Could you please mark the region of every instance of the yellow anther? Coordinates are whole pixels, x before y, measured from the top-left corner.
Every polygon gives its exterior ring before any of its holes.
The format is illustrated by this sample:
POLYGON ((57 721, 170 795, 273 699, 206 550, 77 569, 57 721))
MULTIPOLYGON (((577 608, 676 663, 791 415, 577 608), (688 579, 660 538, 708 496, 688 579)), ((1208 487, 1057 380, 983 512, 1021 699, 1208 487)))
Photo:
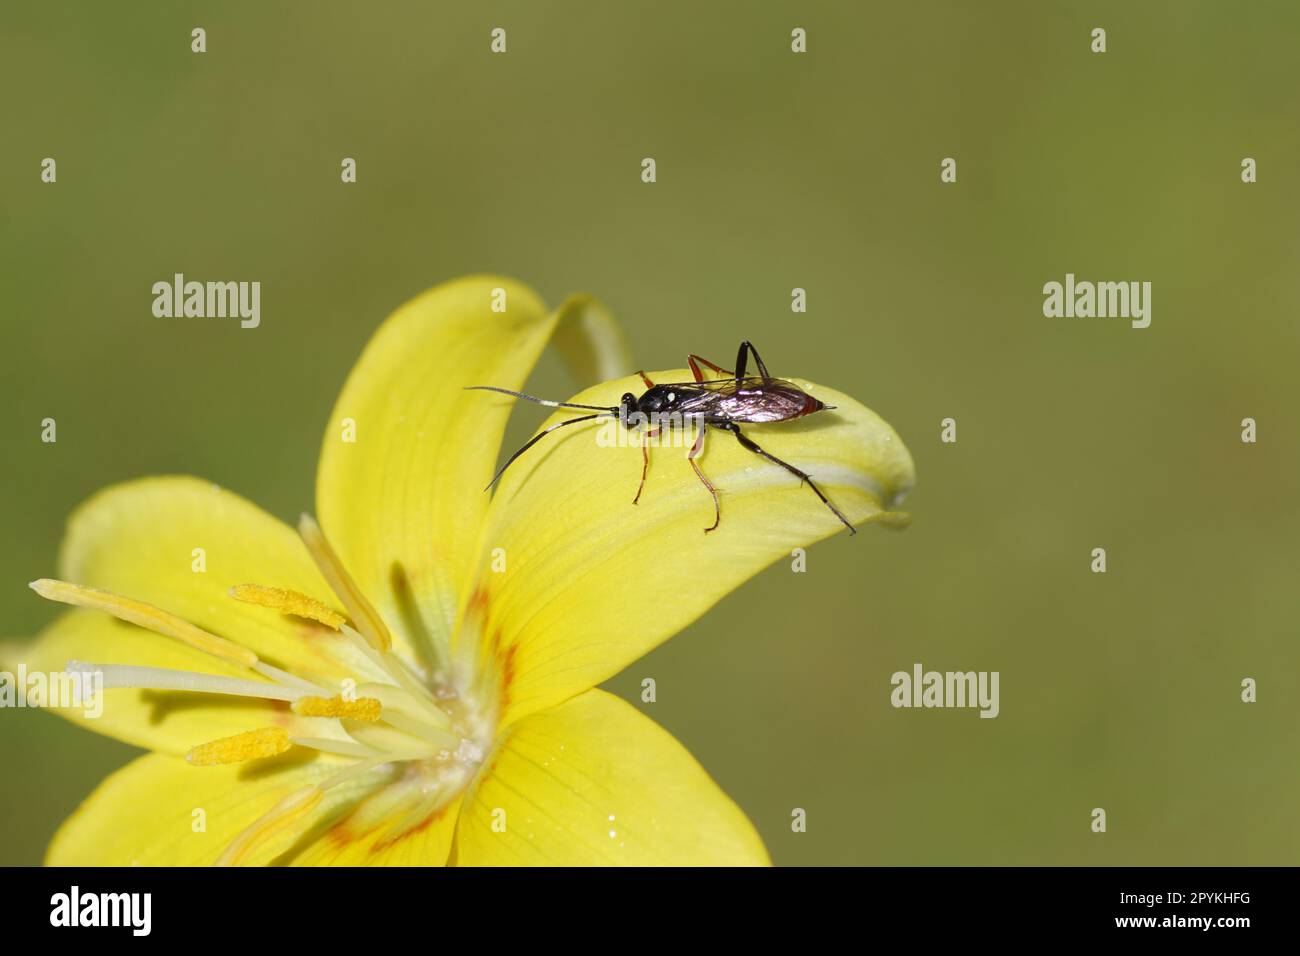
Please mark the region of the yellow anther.
POLYGON ((337 631, 346 622, 346 618, 321 602, 294 590, 253 584, 239 584, 230 589, 230 596, 241 602, 252 604, 315 621, 337 631))
POLYGON ((292 703, 292 710, 301 716, 335 718, 346 718, 371 722, 379 721, 382 711, 381 701, 372 697, 361 697, 349 701, 338 695, 328 698, 307 695, 299 698, 292 703))
POLYGON ((326 539, 317 523, 309 515, 303 514, 299 522, 299 534, 322 574, 355 623, 357 629, 372 647, 381 651, 388 651, 392 645, 391 637, 381 617, 366 598, 326 539))
POLYGON ((41 579, 29 583, 31 588, 43 597, 61 603, 103 611, 117 618, 180 641, 196 649, 240 666, 251 667, 259 662, 257 656, 246 648, 204 630, 160 608, 107 591, 85 587, 57 580, 41 579))
POLYGON ((236 866, 254 850, 316 807, 322 801, 323 793, 317 786, 307 786, 285 796, 268 812, 248 827, 232 842, 215 862, 216 866, 236 866))
POLYGON ((189 751, 186 758, 191 764, 198 766, 208 766, 237 763, 249 760, 273 756, 286 752, 291 747, 292 743, 286 731, 278 727, 269 727, 250 731, 197 746, 189 751))

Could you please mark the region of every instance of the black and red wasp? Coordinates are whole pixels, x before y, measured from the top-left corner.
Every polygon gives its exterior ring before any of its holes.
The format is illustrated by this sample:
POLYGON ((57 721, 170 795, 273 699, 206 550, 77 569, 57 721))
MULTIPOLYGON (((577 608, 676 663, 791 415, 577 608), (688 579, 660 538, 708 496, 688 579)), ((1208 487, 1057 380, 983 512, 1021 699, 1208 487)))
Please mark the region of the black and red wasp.
POLYGON ((639 396, 625 392, 618 406, 609 407, 552 401, 497 386, 473 386, 469 389, 495 391, 550 407, 589 410, 596 413, 566 420, 544 429, 519 448, 500 468, 485 490, 490 489, 514 461, 545 436, 559 428, 604 417, 617 417, 628 430, 645 424, 642 443, 643 471, 634 504, 638 503, 648 474, 649 457, 647 439, 656 437, 663 428, 682 423, 695 423, 698 430, 687 459, 714 502, 715 520, 704 532, 715 530, 721 521, 717 490, 703 473, 696 460, 700 456, 708 426, 728 432, 746 449, 793 474, 809 487, 851 533, 855 533, 853 526, 804 471, 772 455, 740 431, 740 424, 788 422, 833 407, 821 402, 790 381, 773 377, 754 347, 747 339, 740 344, 734 372, 693 354, 687 359, 695 381, 654 384, 643 371, 638 372, 648 389, 639 396), (748 359, 751 354, 759 374, 747 375, 748 359), (706 380, 701 365, 724 377, 706 380))

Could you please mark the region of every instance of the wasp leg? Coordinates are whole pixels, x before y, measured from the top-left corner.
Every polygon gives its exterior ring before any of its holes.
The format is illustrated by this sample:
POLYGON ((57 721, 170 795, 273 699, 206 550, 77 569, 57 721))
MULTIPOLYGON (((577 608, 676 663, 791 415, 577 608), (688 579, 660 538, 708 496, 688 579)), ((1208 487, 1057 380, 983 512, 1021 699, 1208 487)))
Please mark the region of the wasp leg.
POLYGON ((651 381, 643 370, 638 370, 637 374, 641 377, 647 388, 651 388, 655 384, 651 381))
POLYGON ((744 340, 740 345, 736 365, 736 379, 739 383, 745 376, 747 365, 748 353, 752 353, 760 374, 764 380, 770 380, 771 377, 765 364, 751 342, 744 340))
POLYGON ((694 443, 688 455, 688 459, 698 478, 712 496, 715 512, 715 519, 712 525, 704 529, 705 533, 715 530, 720 522, 720 509, 717 491, 698 466, 695 459, 701 454, 706 430, 705 426, 701 425, 694 443))
POLYGON ((809 474, 767 452, 746 436, 742 434, 738 426, 733 421, 717 426, 725 430, 732 432, 743 447, 769 461, 782 467, 792 474, 798 477, 810 487, 818 497, 830 510, 849 530, 851 534, 857 533, 855 528, 830 500, 823 493, 813 481, 809 474))
POLYGON ((642 493, 648 472, 649 459, 648 446, 648 440, 658 436, 661 430, 660 426, 642 433, 642 437, 641 448, 643 460, 643 469, 637 493, 633 501, 634 506, 639 503, 639 499, 642 493))
POLYGON ((735 376, 735 372, 723 368, 695 354, 688 355, 688 363, 696 382, 702 382, 705 380, 702 372, 699 366, 702 365, 725 377, 731 377, 735 376))

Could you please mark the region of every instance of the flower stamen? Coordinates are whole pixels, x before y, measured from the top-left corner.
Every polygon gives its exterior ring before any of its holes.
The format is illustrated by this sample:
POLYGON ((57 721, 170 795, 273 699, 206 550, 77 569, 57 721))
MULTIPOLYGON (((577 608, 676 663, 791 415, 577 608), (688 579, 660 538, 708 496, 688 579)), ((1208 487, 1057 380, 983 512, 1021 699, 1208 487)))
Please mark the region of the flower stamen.
POLYGON ((98 675, 101 688, 188 692, 284 702, 295 715, 309 720, 333 722, 329 725, 290 724, 256 729, 193 746, 185 757, 195 767, 228 765, 278 756, 297 746, 342 759, 346 765, 319 783, 289 793, 233 840, 217 860, 217 865, 237 865, 320 806, 324 792, 377 770, 392 770, 399 794, 417 794, 420 802, 401 819, 402 828, 424 817, 465 784, 484 757, 491 734, 480 713, 444 674, 424 675, 393 649, 390 632, 310 517, 303 515, 299 529, 304 542, 348 617, 301 591, 250 583, 233 586, 228 593, 232 599, 313 621, 339 632, 384 675, 358 686, 355 679, 324 685, 264 662, 253 651, 154 606, 109 592, 50 579, 31 582, 32 589, 47 599, 104 612, 251 672, 247 678, 162 667, 68 661, 66 672, 98 675), (290 732, 311 726, 310 736, 290 732))
POLYGON ((348 619, 323 603, 302 593, 289 589, 252 584, 240 584, 231 588, 229 593, 232 598, 242 602, 280 611, 287 614, 315 621, 337 631, 348 619))
POLYGON ((44 598, 66 604, 103 611, 117 618, 179 641, 208 654, 236 665, 252 668, 258 663, 258 657, 251 651, 235 643, 212 634, 160 608, 107 591, 51 579, 41 579, 30 582, 29 586, 44 598))
POLYGON ((129 688, 174 691, 184 691, 266 699, 292 702, 307 692, 299 689, 286 687, 270 681, 248 680, 204 673, 134 665, 96 664, 73 660, 64 669, 69 673, 101 673, 104 689, 129 688))
POLYGON ((305 695, 292 702, 291 709, 300 716, 332 718, 346 718, 370 722, 379 721, 382 711, 381 701, 372 697, 360 697, 353 700, 346 700, 340 694, 329 698, 312 695, 305 695))

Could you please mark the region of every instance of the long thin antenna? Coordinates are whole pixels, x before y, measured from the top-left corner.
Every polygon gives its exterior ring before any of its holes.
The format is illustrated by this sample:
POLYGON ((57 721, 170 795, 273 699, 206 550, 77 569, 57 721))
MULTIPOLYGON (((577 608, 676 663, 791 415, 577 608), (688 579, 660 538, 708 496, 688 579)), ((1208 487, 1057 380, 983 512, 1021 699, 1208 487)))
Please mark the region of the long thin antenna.
POLYGON ((516 451, 501 467, 493 478, 485 488, 484 491, 490 490, 501 477, 508 467, 525 452, 549 433, 559 428, 573 424, 592 420, 598 418, 605 417, 604 414, 593 414, 564 421, 548 427, 537 434, 516 451))
POLYGON ((617 406, 613 407, 599 406, 554 401, 544 399, 524 393, 504 388, 492 386, 467 386, 465 390, 487 390, 509 395, 527 400, 543 406, 562 408, 571 408, 615 413, 619 410, 617 406))

